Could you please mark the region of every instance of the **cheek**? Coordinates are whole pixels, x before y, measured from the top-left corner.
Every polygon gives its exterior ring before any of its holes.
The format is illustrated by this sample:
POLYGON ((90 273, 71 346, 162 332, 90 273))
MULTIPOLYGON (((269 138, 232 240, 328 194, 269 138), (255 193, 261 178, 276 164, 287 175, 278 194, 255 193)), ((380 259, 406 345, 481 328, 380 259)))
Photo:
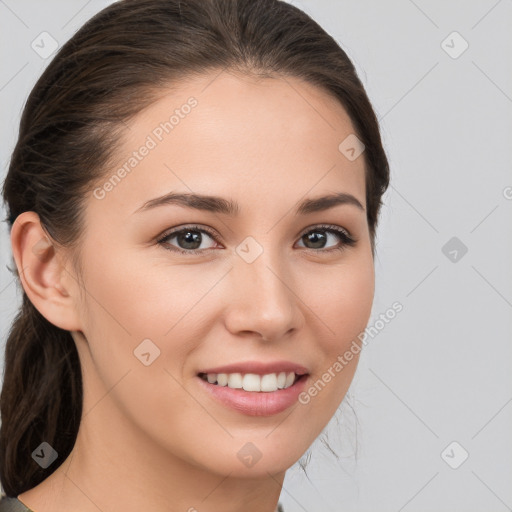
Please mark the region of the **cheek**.
POLYGON ((137 251, 116 252, 106 251, 102 256, 94 256, 87 271, 86 288, 88 292, 89 316, 90 325, 99 321, 125 338, 131 338, 132 343, 153 337, 160 339, 170 335, 173 329, 179 329, 182 320, 187 314, 208 287, 208 281, 195 278, 192 283, 193 272, 189 269, 172 268, 155 262, 149 257, 141 258, 137 251))
POLYGON ((374 293, 374 274, 373 259, 361 256, 357 261, 330 268, 327 273, 316 280, 318 284, 317 291, 312 298, 312 308, 317 318, 314 324, 324 335, 313 335, 317 342, 316 346, 318 364, 314 375, 299 401, 302 406, 309 408, 311 421, 308 426, 312 435, 324 427, 341 403, 351 383, 356 370, 360 352, 361 343, 358 337, 366 328, 371 312, 374 293))
MULTIPOLYGON (((162 268, 148 260, 147 266, 138 258, 106 251, 101 255, 90 256, 85 282, 87 307, 84 318, 84 333, 89 342, 84 358, 90 394, 86 410, 92 407, 105 393, 105 389, 110 390, 101 403, 105 409, 113 405, 144 430, 154 436, 163 436, 158 440, 162 446, 171 445, 170 439, 180 439, 180 435, 190 429, 190 421, 200 424, 205 412, 183 388, 181 370, 189 352, 201 338, 197 333, 197 326, 191 326, 187 314, 194 316, 194 306, 212 285, 202 279, 192 287, 190 283, 193 274, 190 268, 187 272, 162 268), (149 353, 149 365, 143 364, 144 353, 149 353), (102 387, 94 397, 97 381, 102 387), (189 411, 179 415, 177 411, 189 411)), ((179 443, 173 450, 180 451, 179 443)))
POLYGON ((323 325, 322 330, 325 334, 323 348, 326 354, 332 355, 346 348, 365 328, 370 317, 374 295, 375 283, 373 260, 362 255, 354 255, 353 261, 347 261, 339 265, 333 266, 322 271, 315 272, 315 278, 311 281, 315 283, 314 292, 304 290, 303 296, 308 298, 308 305, 317 319, 315 323, 323 325))
POLYGON ((84 322, 84 333, 90 341, 90 350, 96 366, 106 384, 111 384, 129 369, 139 371, 146 368, 137 357, 139 353, 150 352, 151 368, 157 368, 162 372, 169 368, 179 380, 189 353, 195 349, 205 337, 205 322, 214 317, 212 305, 213 298, 212 290, 226 272, 226 268, 211 267, 199 273, 194 266, 172 266, 160 257, 155 261, 150 255, 143 257, 136 251, 115 251, 113 246, 99 254, 88 254, 90 264, 86 272, 87 307, 84 322))

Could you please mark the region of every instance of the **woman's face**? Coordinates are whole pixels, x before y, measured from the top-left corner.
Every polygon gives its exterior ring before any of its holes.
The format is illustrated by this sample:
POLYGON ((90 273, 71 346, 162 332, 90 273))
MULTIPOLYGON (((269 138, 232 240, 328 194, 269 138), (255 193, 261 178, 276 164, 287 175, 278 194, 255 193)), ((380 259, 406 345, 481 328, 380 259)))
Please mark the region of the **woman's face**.
POLYGON ((294 78, 254 80, 218 71, 182 84, 129 122, 121 148, 116 150, 117 162, 87 200, 84 240, 81 252, 84 292, 79 308, 80 329, 74 332, 84 371, 84 411, 103 419, 100 435, 131 438, 136 431, 141 447, 158 447, 161 453, 212 472, 256 477, 285 470, 301 457, 337 410, 352 380, 358 357, 353 343, 368 323, 374 292, 374 269, 366 215, 364 153, 355 159, 352 138, 341 145, 355 130, 342 105, 321 90, 294 78), (293 370, 296 365, 308 374, 286 391, 244 391, 230 386, 283 386, 282 376, 240 380, 234 373, 274 374, 293 370), (207 382, 198 375, 202 372, 225 373, 212 371, 229 364, 227 386, 207 382), (347 201, 314 203, 319 197, 344 194, 347 201), (182 196, 180 200, 154 201, 170 193, 182 196), (354 358, 343 357, 350 349, 354 358), (244 363, 261 363, 243 368, 244 363), (356 241, 347 243, 346 234, 356 241))

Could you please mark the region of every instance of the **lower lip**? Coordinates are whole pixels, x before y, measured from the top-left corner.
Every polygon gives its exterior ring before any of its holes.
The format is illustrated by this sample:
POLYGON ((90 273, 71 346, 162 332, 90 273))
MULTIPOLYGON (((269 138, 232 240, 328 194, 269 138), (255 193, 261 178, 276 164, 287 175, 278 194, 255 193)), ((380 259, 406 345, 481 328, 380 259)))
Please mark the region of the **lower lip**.
POLYGON ((244 414, 252 416, 269 416, 277 414, 286 410, 298 401, 298 396, 304 389, 309 375, 303 375, 291 387, 271 392, 249 392, 242 389, 238 389, 211 384, 200 377, 197 377, 204 389, 214 397, 218 401, 224 405, 244 414))

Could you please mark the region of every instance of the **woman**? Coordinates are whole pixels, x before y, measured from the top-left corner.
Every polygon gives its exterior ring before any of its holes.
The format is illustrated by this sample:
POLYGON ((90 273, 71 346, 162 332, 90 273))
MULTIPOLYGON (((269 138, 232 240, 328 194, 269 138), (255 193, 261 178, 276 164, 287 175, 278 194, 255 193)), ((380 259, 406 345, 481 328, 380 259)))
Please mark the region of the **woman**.
POLYGON ((60 50, 36 84, 27 101, 3 191, 8 211, 15 271, 23 290, 23 303, 8 335, 1 403, 0 478, 6 496, 2 505, 35 512, 164 510, 273 512, 276 508, 286 472, 318 437, 341 403, 353 377, 361 348, 359 338, 369 319, 374 291, 375 236, 382 195, 388 186, 389 170, 375 114, 350 60, 336 42, 308 16, 290 4, 274 0, 119 0, 92 18, 60 50))

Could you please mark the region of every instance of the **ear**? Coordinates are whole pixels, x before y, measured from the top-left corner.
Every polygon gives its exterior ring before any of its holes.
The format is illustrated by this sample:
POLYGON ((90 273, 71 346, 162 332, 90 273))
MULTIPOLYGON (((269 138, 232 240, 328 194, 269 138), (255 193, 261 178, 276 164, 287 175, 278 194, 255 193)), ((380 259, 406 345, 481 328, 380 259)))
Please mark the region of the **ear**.
POLYGON ((80 294, 79 286, 72 268, 66 268, 63 263, 64 259, 61 248, 47 235, 40 222, 39 215, 31 210, 20 214, 16 219, 11 229, 11 243, 13 254, 22 285, 28 297, 37 310, 51 323, 64 330, 74 331, 82 328, 78 311, 80 294))

